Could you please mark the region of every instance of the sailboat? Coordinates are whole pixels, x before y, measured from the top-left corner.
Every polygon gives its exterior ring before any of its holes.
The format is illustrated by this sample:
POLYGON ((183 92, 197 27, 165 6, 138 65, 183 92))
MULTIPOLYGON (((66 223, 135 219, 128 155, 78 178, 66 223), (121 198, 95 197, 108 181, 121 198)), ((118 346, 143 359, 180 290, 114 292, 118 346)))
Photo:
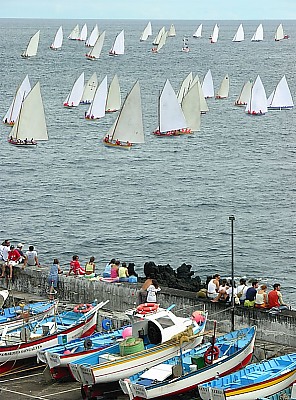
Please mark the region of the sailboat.
POLYGON ((26 49, 21 55, 21 57, 26 58, 33 57, 31 56, 36 56, 38 48, 40 35, 40 30, 38 30, 30 39, 26 49))
POLYGON ((167 35, 167 31, 165 31, 162 35, 159 42, 156 46, 151 49, 152 52, 154 53, 158 53, 162 48, 165 44, 166 43, 167 35))
POLYGON ((120 55, 124 54, 125 47, 124 46, 125 39, 124 34, 124 30, 122 30, 116 37, 113 45, 110 51, 109 50, 109 55, 112 56, 120 55))
POLYGON ((214 97, 214 88, 212 74, 210 69, 209 69, 204 78, 202 85, 202 90, 205 97, 205 98, 209 98, 214 97))
POLYGON ((86 55, 86 58, 89 60, 97 60, 100 56, 104 42, 105 38, 105 31, 103 31, 99 36, 96 41, 94 45, 91 49, 86 55))
POLYGON ((141 94, 139 82, 138 80, 132 88, 125 100, 118 116, 115 122, 103 140, 104 145, 109 147, 127 149, 129 150, 133 144, 141 143, 145 143, 144 137, 143 118, 142 113, 141 94))
POLYGON ((235 102, 235 105, 238 106, 243 106, 247 105, 251 95, 251 91, 253 84, 252 80, 248 80, 243 86, 240 93, 235 102))
POLYGON ((267 111, 267 102, 266 93, 263 84, 259 75, 258 75, 254 83, 251 91, 251 95, 245 110, 247 114, 254 115, 262 115, 266 113, 267 111))
POLYGON ((26 75, 26 76, 19 87, 18 88, 11 104, 3 119, 3 122, 8 125, 13 126, 19 114, 21 108, 22 102, 26 97, 30 91, 31 90, 31 86, 28 75, 26 75))
POLYGON ((140 36, 140 41, 145 41, 149 38, 148 37, 152 35, 152 26, 150 21, 149 21, 146 26, 142 33, 141 38, 140 36))
POLYGON ((69 35, 68 38, 70 40, 77 40, 79 38, 80 32, 79 25, 77 24, 73 29, 69 35))
POLYGON ((37 141, 44 141, 48 140, 48 135, 47 130, 44 110, 40 88, 40 84, 38 81, 23 101, 20 112, 12 129, 8 140, 11 144, 19 146, 33 146, 37 144, 37 141))
POLYGON ((165 32, 165 27, 163 26, 158 32, 152 44, 156 46, 158 45, 162 36, 165 32))
POLYGON ((96 72, 95 71, 87 82, 84 87, 83 93, 80 102, 80 104, 91 104, 91 102, 92 102, 98 85, 98 81, 96 72))
POLYGON ((79 41, 86 41, 87 37, 87 26, 88 25, 84 24, 81 30, 80 34, 77 39, 79 41))
POLYGON ((63 41, 63 31, 62 26, 60 26, 56 33, 53 43, 50 46, 50 47, 52 50, 56 50, 61 49, 63 41))
POLYGON ((281 25, 280 23, 276 30, 275 35, 275 41, 279 41, 284 39, 285 37, 283 27, 282 23, 281 25))
POLYGON ((261 23, 257 28, 254 34, 251 39, 251 41, 256 42, 263 41, 263 34, 264 36, 263 27, 261 23))
POLYGON ((78 106, 82 97, 84 89, 84 72, 82 72, 75 82, 70 92, 65 100, 63 104, 64 106, 69 108, 78 106))
POLYGON ((106 111, 107 113, 119 111, 121 107, 121 94, 118 76, 116 75, 115 75, 112 80, 109 86, 109 88, 107 96, 106 107, 106 111))
POLYGON ((223 99, 228 97, 229 93, 229 87, 230 85, 229 78, 228 74, 226 74, 222 81, 218 91, 216 95, 216 99, 223 99))
POLYGON ((219 31, 219 25, 217 24, 215 24, 211 38, 211 43, 216 43, 218 39, 219 31))
POLYGON ((206 114, 209 110, 204 94, 199 80, 197 77, 197 83, 199 91, 200 99, 200 110, 201 114, 206 114))
POLYGON ((232 40, 234 42, 240 42, 244 40, 244 31, 243 26, 244 25, 240 24, 232 40))
POLYGON ((176 36, 176 32, 174 24, 171 24, 170 29, 169 27, 168 35, 166 36, 170 37, 174 37, 176 36))
POLYGON ((268 109, 278 110, 287 109, 291 109, 294 107, 294 103, 291 94, 285 75, 284 75, 280 81, 277 85, 275 90, 272 93, 268 99, 267 102, 268 109))
POLYGON ((202 36, 202 30, 203 24, 200 24, 195 32, 194 31, 193 37, 196 38, 201 38, 202 36))
POLYGON ((107 95, 107 76, 105 76, 105 77, 101 83, 97 88, 95 92, 93 100, 91 103, 89 108, 85 114, 85 119, 91 120, 95 119, 99 119, 105 116, 105 112, 107 95))
POLYGON ((180 103, 181 103, 184 97, 187 93, 191 85, 193 80, 193 75, 191 71, 185 78, 182 82, 180 86, 180 88, 177 94, 177 98, 179 102, 180 103))
POLYGON ((96 24, 91 32, 90 36, 88 38, 85 43, 85 46, 88 47, 93 47, 95 44, 99 36, 99 34, 98 25, 96 24))
POLYGON ((190 50, 188 43, 188 37, 185 36, 183 39, 183 43, 182 52, 189 52, 190 50))
POLYGON ((187 127, 193 132, 200 131, 201 119, 200 100, 200 96, 199 92, 198 83, 196 82, 188 91, 184 97, 182 101, 181 106, 183 112, 187 123, 187 127))
POLYGON ((188 127, 188 125, 180 104, 174 91, 168 79, 167 79, 159 97, 159 107, 158 116, 159 122, 158 129, 152 133, 157 136, 176 136, 185 134, 189 134, 192 132, 188 127))

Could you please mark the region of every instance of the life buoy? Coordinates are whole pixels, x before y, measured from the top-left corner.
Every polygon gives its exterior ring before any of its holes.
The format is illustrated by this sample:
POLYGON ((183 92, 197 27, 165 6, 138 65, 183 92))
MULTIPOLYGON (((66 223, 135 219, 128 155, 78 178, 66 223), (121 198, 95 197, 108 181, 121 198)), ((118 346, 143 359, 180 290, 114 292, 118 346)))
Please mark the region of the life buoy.
POLYGON ((206 364, 212 364, 213 360, 217 360, 219 356, 219 348, 216 346, 210 346, 206 351, 204 354, 204 360, 206 364))
POLYGON ((93 307, 91 304, 80 304, 74 307, 74 312, 79 313, 86 313, 90 311, 93 307))
POLYGON ((143 303, 138 306, 137 309, 136 309, 138 313, 143 314, 144 314, 155 311, 159 308, 159 304, 153 303, 143 303))

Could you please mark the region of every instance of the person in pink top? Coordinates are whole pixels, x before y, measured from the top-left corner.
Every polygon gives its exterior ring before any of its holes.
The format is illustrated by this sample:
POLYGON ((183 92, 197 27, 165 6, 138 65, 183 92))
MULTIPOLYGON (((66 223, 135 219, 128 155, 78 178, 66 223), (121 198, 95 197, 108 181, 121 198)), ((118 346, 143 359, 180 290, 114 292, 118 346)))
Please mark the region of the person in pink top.
POLYGON ((72 258, 72 260, 70 263, 70 269, 67 276, 69 276, 73 271, 74 275, 85 275, 85 269, 82 267, 81 266, 78 260, 79 260, 79 256, 78 255, 74 255, 72 258))
POLYGON ((111 265, 111 278, 118 278, 118 273, 120 262, 121 261, 117 260, 111 265))

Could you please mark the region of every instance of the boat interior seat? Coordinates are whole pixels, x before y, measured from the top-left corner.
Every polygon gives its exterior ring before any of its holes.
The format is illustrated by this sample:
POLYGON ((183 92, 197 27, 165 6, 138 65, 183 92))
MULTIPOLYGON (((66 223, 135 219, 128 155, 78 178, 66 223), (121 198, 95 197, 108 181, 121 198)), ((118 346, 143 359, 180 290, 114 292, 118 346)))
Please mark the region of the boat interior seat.
POLYGON ((145 379, 155 380, 159 382, 163 381, 171 375, 173 370, 173 366, 169 364, 159 364, 149 369, 143 373, 140 377, 140 378, 145 379))

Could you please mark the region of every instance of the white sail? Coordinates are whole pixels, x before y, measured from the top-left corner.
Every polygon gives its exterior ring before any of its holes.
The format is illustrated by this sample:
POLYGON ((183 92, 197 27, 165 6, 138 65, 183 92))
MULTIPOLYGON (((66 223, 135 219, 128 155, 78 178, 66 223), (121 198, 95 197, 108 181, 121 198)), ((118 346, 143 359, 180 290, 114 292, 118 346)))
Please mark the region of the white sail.
POLYGON ((244 31, 243 26, 244 25, 240 24, 237 30, 235 35, 232 40, 234 42, 240 42, 244 40, 244 31))
POLYGON ((165 32, 165 27, 163 26, 159 31, 154 40, 152 44, 154 45, 158 45, 162 36, 165 32))
POLYGON ((280 40, 284 39, 284 32, 282 24, 279 24, 279 25, 276 30, 275 37, 275 41, 280 41, 280 40))
POLYGON ((294 107, 294 103, 291 94, 285 75, 284 75, 276 87, 276 88, 268 99, 267 104, 269 109, 290 109, 294 107))
POLYGON ((84 87, 83 93, 81 98, 80 103, 85 104, 90 104, 93 100, 98 85, 98 81, 96 72, 95 71, 87 82, 84 87))
POLYGON ((55 35, 55 37, 53 42, 50 47, 52 50, 56 50, 61 48, 62 47, 63 39, 63 31, 62 26, 60 26, 55 35))
POLYGON ((218 39, 219 32, 219 28, 218 24, 215 24, 212 35, 211 39, 211 43, 216 43, 218 39))
POLYGON ((89 47, 93 47, 95 44, 99 36, 99 30, 97 24, 96 24, 91 32, 90 36, 88 38, 85 43, 85 46, 89 47))
POLYGON ((251 91, 253 84, 251 79, 244 84, 240 93, 238 97, 235 102, 235 105, 241 106, 243 105, 247 105, 247 104, 249 101, 251 95, 251 91))
POLYGON ((209 69, 204 78, 202 85, 202 90, 205 97, 205 98, 209 98, 214 97, 214 88, 212 74, 210 69, 209 69))
POLYGON ((176 36, 176 32, 174 24, 171 24, 170 29, 169 27, 168 35, 166 36, 170 37, 174 37, 176 36))
POLYGON ((79 105, 84 89, 84 72, 82 72, 75 82, 69 94, 65 100, 64 102, 64 106, 67 107, 75 107, 79 105))
POLYGON ((182 82, 179 90, 177 94, 177 96, 179 103, 181 103, 184 97, 187 93, 190 87, 193 80, 193 75, 191 71, 185 78, 182 82))
POLYGON ((87 26, 88 25, 84 24, 81 30, 79 37, 78 36, 77 40, 82 41, 86 41, 87 37, 87 26))
POLYGON ((105 38, 105 31, 103 31, 99 36, 97 39, 97 40, 92 48, 86 55, 87 59, 92 60, 96 60, 100 57, 101 53, 105 38))
POLYGON ((267 102, 266 93, 263 84, 259 75, 258 75, 253 85, 250 98, 245 110, 248 114, 255 115, 261 115, 266 113, 267 111, 267 102))
POLYGON ((36 56, 38 48, 40 35, 40 30, 39 30, 32 36, 28 44, 26 50, 20 55, 25 58, 36 56))
POLYGON ((217 100, 218 99, 227 98, 229 95, 229 89, 230 83, 228 74, 226 74, 222 81, 218 91, 216 95, 217 100))
POLYGON ((78 40, 78 39, 80 35, 80 31, 78 23, 73 29, 70 34, 69 33, 68 39, 73 40, 78 40))
POLYGON ((183 112, 181 106, 173 89, 168 79, 167 79, 163 89, 159 98, 159 129, 161 133, 176 130, 187 128, 187 123, 183 112))
POLYGON ((105 76, 105 77, 101 83, 97 88, 92 102, 89 108, 86 113, 86 118, 89 119, 97 119, 101 118, 105 116, 105 111, 107 95, 107 76, 105 76))
POLYGON ((3 119, 3 123, 13 125, 18 117, 22 102, 26 97, 30 91, 31 87, 28 75, 26 75, 26 76, 17 90, 13 100, 8 110, 3 119))
POLYGON ((118 77, 119 76, 115 75, 110 84, 109 87, 106 104, 106 112, 113 112, 118 111, 121 107, 121 94, 119 82, 118 77))
POLYGON ((194 33, 193 36, 194 38, 198 38, 202 37, 202 30, 203 24, 200 24, 197 29, 194 33))
POLYGON ((199 80, 197 82, 199 92, 200 100, 200 108, 201 114, 204 114, 208 112, 209 110, 204 94, 199 80))
POLYGON ((144 134, 141 98, 141 94, 139 82, 137 81, 127 96, 123 104, 122 108, 118 117, 112 127, 109 131, 109 135, 110 141, 114 141, 119 140, 120 142, 141 143, 145 143, 144 134))
POLYGON ((34 139, 34 141, 48 140, 48 137, 46 123, 44 110, 40 88, 40 84, 38 81, 23 101, 21 109, 18 117, 11 131, 10 136, 15 140, 29 140, 34 139))
POLYGON ((124 44, 124 30, 122 30, 116 37, 113 45, 109 53, 111 55, 120 55, 124 54, 125 47, 124 44))
POLYGON ((201 120, 200 99, 199 91, 197 81, 189 90, 184 97, 181 104, 182 109, 187 123, 187 127, 193 131, 200 131, 201 120))
POLYGON ((152 29, 151 22, 149 21, 144 30, 142 33, 141 38, 140 36, 140 41, 146 41, 148 38, 152 33, 152 29))
POLYGON ((167 36, 167 32, 165 31, 162 35, 158 44, 158 45, 155 46, 157 47, 152 48, 152 51, 155 53, 157 53, 162 49, 166 42, 167 36))
POLYGON ((264 32, 263 31, 263 27, 261 23, 257 28, 256 31, 253 36, 252 35, 251 41, 257 41, 255 42, 262 41, 263 41, 264 32))

